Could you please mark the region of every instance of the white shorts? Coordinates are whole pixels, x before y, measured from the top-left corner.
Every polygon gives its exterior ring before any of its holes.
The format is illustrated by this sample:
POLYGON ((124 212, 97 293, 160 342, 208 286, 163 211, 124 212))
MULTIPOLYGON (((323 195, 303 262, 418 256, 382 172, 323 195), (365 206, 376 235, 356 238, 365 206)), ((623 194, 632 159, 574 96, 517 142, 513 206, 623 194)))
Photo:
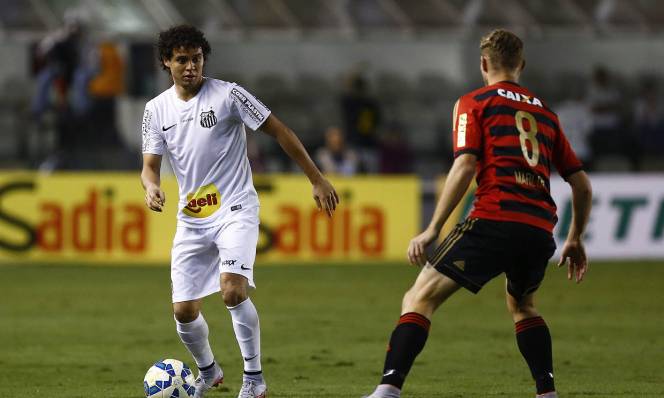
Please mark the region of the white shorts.
POLYGON ((172 303, 199 299, 220 291, 220 274, 225 273, 232 273, 241 275, 246 277, 251 288, 255 288, 253 277, 253 272, 259 229, 259 207, 236 210, 222 220, 221 224, 210 228, 193 228, 178 226, 174 237, 171 259, 172 303))

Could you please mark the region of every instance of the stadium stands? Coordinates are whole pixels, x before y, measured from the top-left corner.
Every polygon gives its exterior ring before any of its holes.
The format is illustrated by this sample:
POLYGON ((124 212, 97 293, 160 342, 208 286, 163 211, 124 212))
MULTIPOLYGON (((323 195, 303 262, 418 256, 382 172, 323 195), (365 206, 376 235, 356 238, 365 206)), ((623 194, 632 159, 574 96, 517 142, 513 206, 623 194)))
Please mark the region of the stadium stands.
MULTIPOLYGON (((619 40, 622 34, 649 39, 664 26, 664 4, 655 0, 625 1, 584 0, 524 1, 472 0, 381 1, 375 0, 264 0, 250 3, 232 0, 204 0, 199 7, 190 7, 187 0, 115 2, 111 1, 87 2, 48 0, 29 2, 0 0, 4 11, 0 17, 0 31, 16 58, 31 58, 31 48, 49 32, 72 18, 85 21, 93 39, 112 36, 122 47, 134 43, 149 43, 155 32, 174 23, 189 22, 202 27, 214 42, 224 43, 224 50, 214 53, 209 73, 213 76, 240 83, 251 89, 299 134, 308 147, 321 146, 323 130, 340 122, 339 97, 343 90, 343 78, 338 71, 353 65, 348 58, 336 60, 337 65, 326 68, 307 67, 290 71, 281 67, 269 72, 270 56, 254 58, 263 49, 289 42, 306 44, 307 50, 318 45, 323 52, 331 42, 339 49, 347 42, 387 43, 391 40, 423 45, 423 51, 436 50, 435 42, 458 43, 459 53, 442 54, 458 71, 451 71, 431 60, 427 65, 415 59, 369 58, 359 69, 369 80, 371 90, 379 101, 385 115, 384 126, 391 122, 403 123, 406 137, 418 155, 415 169, 420 172, 446 163, 452 107, 455 99, 464 92, 480 84, 477 73, 465 70, 474 64, 477 35, 495 26, 507 26, 520 32, 528 39, 544 41, 539 47, 544 49, 548 42, 563 49, 568 41, 580 38, 592 44, 592 37, 602 38, 602 45, 619 40), (240 46, 256 49, 240 55, 247 57, 230 65, 224 57, 240 46)), ((23 71, 1 68, 0 73, 0 102, 3 167, 36 167, 54 144, 54 118, 48 115, 37 118, 27 109, 35 91, 35 77, 30 75, 30 67, 23 71)), ((523 75, 524 83, 554 107, 562 101, 587 93, 592 65, 587 58, 573 58, 549 69, 536 58, 523 75)), ((639 94, 638 87, 643 73, 651 73, 642 67, 624 68, 613 73, 622 98, 624 129, 632 134, 632 112, 639 94)), ((133 128, 137 117, 128 104, 140 103, 142 98, 121 96, 117 123, 125 144, 133 151, 138 149, 133 128)), ((597 160, 597 170, 631 170, 635 167, 624 156, 612 154, 597 160)), ((649 156, 643 156, 639 167, 645 170, 663 170, 658 154, 664 150, 649 148, 649 156)), ((264 156, 269 157, 278 152, 274 142, 259 136, 258 145, 264 156)), ((128 82, 141 82, 132 68, 127 77, 128 82)), ((331 63, 327 58, 306 63, 319 66, 331 63)), ((358 46, 347 54, 359 54, 365 47, 358 46)), ((152 93, 161 84, 144 85, 152 93)), ((276 160, 274 169, 290 169, 276 160)), ((300 58, 301 54, 291 47, 288 53, 300 58)), ((303 60, 295 59, 291 63, 296 67, 303 60)), ((662 81, 661 71, 655 80, 662 81)), ((577 53, 587 47, 574 48, 577 53)))

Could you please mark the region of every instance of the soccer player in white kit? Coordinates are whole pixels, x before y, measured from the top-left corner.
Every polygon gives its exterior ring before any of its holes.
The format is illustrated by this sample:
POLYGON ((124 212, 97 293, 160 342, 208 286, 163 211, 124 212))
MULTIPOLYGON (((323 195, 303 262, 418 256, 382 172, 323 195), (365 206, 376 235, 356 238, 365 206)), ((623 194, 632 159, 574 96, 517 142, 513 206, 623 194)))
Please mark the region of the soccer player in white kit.
POLYGON ((238 398, 263 398, 267 396, 267 387, 263 378, 260 360, 260 332, 257 311, 248 294, 249 287, 254 288, 253 271, 258 235, 259 205, 246 152, 246 138, 245 125, 254 130, 260 130, 274 137, 286 153, 301 167, 313 186, 313 197, 319 209, 331 217, 340 199, 333 187, 317 168, 296 135, 272 114, 268 108, 239 85, 202 76, 204 63, 211 50, 202 32, 190 25, 179 25, 160 33, 158 44, 160 62, 172 77, 174 85, 147 103, 142 121, 143 163, 141 178, 145 191, 146 206, 160 213, 167 199, 160 187, 160 168, 162 155, 168 153, 179 186, 178 221, 171 254, 172 301, 177 331, 183 343, 191 353, 200 371, 196 384, 196 397, 201 398, 211 388, 222 382, 223 373, 213 354, 208 341, 208 326, 201 312, 201 298, 220 291, 231 316, 234 330, 244 361, 243 383, 238 398))

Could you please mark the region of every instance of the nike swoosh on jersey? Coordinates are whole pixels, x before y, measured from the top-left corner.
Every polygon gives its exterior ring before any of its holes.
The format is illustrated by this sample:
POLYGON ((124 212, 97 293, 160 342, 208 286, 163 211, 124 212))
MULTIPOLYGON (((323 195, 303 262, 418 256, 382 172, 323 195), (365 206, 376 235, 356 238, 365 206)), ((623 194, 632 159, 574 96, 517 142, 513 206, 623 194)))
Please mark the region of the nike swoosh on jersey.
POLYGON ((252 268, 248 267, 245 267, 243 263, 240 267, 242 270, 249 270, 252 268))
POLYGON ((177 123, 175 124, 174 124, 168 127, 162 126, 162 130, 165 131, 166 131, 174 127, 174 125, 175 127, 177 123))

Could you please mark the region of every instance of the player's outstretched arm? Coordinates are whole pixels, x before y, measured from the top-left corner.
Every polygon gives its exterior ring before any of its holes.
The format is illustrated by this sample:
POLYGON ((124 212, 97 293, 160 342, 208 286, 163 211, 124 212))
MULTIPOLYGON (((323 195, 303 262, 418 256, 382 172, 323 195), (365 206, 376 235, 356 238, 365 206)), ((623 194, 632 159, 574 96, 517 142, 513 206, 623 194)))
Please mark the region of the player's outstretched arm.
POLYGON ((477 158, 474 154, 462 154, 456 158, 447 176, 443 191, 437 204, 431 221, 428 227, 422 233, 415 237, 410 241, 407 253, 408 258, 411 264, 416 265, 424 265, 427 261, 425 253, 425 248, 438 237, 443 226, 451 213, 463 197, 471 181, 475 174, 477 158))
POLYGON ((275 138, 284 151, 295 161, 307 176, 313 187, 313 197, 319 210, 325 210, 330 218, 339 202, 339 197, 331 183, 323 176, 312 160, 301 142, 292 130, 283 123, 275 116, 271 114, 260 128, 260 130, 275 138))
POLYGON ((572 189, 572 197, 573 213, 571 226, 569 230, 567 238, 562 250, 561 256, 558 267, 567 264, 568 268, 567 277, 571 280, 573 275, 577 283, 581 282, 589 267, 582 238, 588 221, 592 204, 592 189, 590 181, 586 173, 581 170, 567 177, 567 181, 570 185, 572 189))
POLYGON ((161 212, 166 199, 164 193, 160 187, 160 176, 161 160, 162 156, 148 153, 143 153, 143 165, 141 175, 141 181, 145 191, 145 202, 147 207, 154 211, 161 212))

